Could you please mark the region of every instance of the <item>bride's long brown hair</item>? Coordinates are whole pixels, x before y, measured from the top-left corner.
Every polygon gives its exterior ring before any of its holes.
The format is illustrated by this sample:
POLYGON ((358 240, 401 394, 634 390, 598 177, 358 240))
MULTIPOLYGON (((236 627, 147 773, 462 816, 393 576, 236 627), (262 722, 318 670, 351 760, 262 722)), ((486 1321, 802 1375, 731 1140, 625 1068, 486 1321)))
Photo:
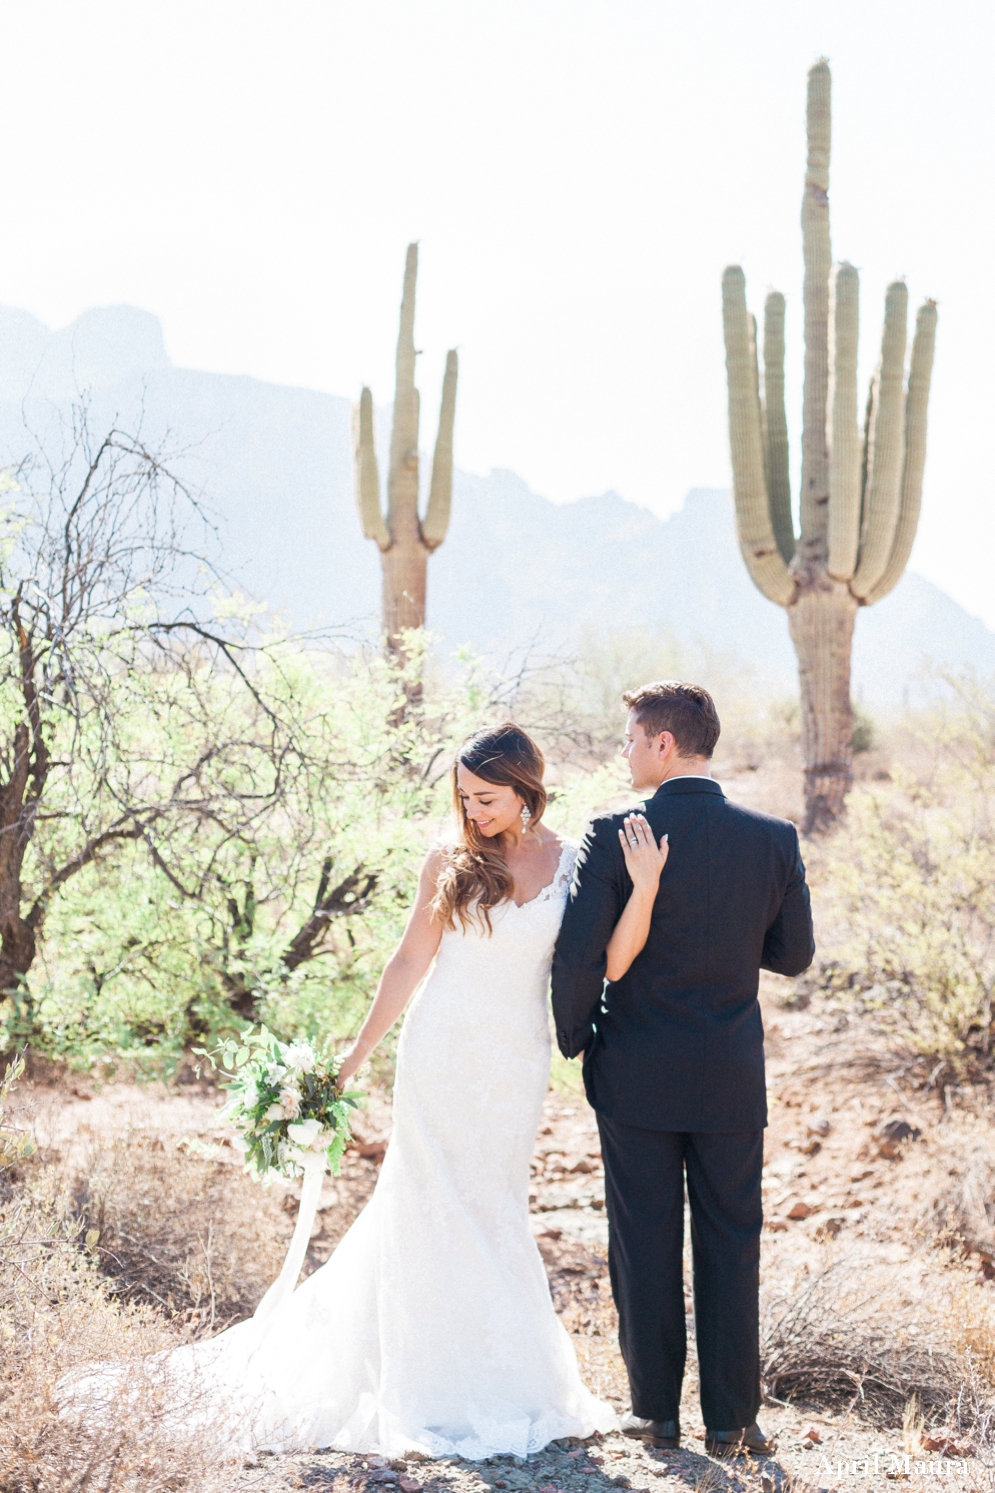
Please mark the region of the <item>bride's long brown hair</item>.
POLYGON ((453 798, 458 830, 457 843, 446 849, 431 910, 444 926, 455 930, 457 921, 465 930, 477 915, 492 932, 489 912, 512 895, 513 878, 497 840, 483 836, 466 814, 459 788, 458 770, 461 765, 477 777, 496 786, 511 786, 530 812, 529 832, 539 825, 548 798, 542 782, 545 764, 541 750, 527 733, 510 721, 475 733, 460 746, 452 771, 453 798))

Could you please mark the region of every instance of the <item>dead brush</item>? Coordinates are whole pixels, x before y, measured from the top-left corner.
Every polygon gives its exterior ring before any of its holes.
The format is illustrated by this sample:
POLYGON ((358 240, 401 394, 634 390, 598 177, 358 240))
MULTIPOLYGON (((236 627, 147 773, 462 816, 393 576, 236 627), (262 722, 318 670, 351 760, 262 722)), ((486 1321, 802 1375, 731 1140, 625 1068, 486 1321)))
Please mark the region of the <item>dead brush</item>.
POLYGON ((932 1318, 921 1304, 913 1304, 897 1294, 887 1278, 852 1260, 834 1262, 795 1292, 787 1288, 765 1299, 761 1350, 764 1391, 769 1398, 783 1402, 800 1402, 836 1409, 852 1406, 859 1418, 879 1425, 901 1426, 907 1405, 914 1399, 921 1413, 929 1419, 947 1414, 960 1397, 969 1371, 938 1310, 932 1318))
POLYGON ((976 1254, 980 1257, 984 1274, 995 1274, 995 1145, 988 1127, 974 1126, 966 1133, 959 1131, 948 1144, 948 1186, 926 1199, 918 1223, 918 1232, 935 1237, 937 1241, 969 1255, 976 1254))
POLYGON ((207 1433, 180 1434, 167 1423, 161 1394, 142 1392, 142 1364, 149 1353, 178 1344, 178 1338, 150 1308, 114 1301, 99 1274, 52 1169, 36 1165, 5 1195, 0 1213, 0 1493, 176 1493, 181 1490, 211 1493, 226 1486, 222 1462, 207 1433), (97 1421, 89 1413, 63 1415, 58 1381, 84 1365, 109 1360, 127 1365, 128 1397, 114 1397, 97 1421))
POLYGON ((183 1146, 164 1145, 158 1137, 133 1132, 100 1144, 90 1155, 73 1185, 74 1208, 83 1230, 90 1231, 99 1267, 115 1295, 124 1301, 153 1304, 169 1316, 182 1318, 188 1337, 214 1332, 249 1315, 281 1267, 291 1223, 275 1197, 233 1165, 190 1152, 183 1146))

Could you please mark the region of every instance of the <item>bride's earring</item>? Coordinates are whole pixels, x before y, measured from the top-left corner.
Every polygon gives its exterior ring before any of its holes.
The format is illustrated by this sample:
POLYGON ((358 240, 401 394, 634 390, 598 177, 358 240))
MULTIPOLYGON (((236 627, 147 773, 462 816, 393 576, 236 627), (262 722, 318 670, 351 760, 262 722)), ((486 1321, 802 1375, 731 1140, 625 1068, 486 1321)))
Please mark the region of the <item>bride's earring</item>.
POLYGON ((532 815, 530 810, 527 805, 523 805, 520 816, 521 818, 523 835, 527 831, 532 815))

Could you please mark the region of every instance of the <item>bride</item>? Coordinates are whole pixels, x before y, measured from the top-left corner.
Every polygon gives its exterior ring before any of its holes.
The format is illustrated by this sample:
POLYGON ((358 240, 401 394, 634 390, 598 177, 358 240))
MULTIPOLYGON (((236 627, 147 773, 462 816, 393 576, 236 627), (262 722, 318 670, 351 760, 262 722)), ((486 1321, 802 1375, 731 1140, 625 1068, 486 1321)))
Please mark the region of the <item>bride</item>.
MULTIPOLYGON (((582 1384, 572 1343, 555 1313, 528 1217, 529 1165, 549 1076, 547 993, 553 947, 569 891, 577 849, 544 826, 543 754, 526 733, 510 723, 474 734, 460 749, 452 775, 458 832, 454 844, 432 850, 422 867, 417 897, 401 942, 386 966, 372 1007, 340 1070, 344 1082, 361 1067, 416 994, 399 1037, 393 1104, 393 1133, 374 1194, 331 1257, 269 1317, 241 1322, 212 1340, 169 1353, 169 1376, 178 1371, 223 1399, 236 1445, 282 1451, 332 1448, 398 1455, 408 1451, 481 1459, 497 1453, 527 1454, 554 1439, 612 1429, 616 1416, 582 1384)), ((609 979, 618 979, 643 946, 667 846, 657 847, 645 819, 632 815, 622 840, 635 888, 608 948, 609 979)))

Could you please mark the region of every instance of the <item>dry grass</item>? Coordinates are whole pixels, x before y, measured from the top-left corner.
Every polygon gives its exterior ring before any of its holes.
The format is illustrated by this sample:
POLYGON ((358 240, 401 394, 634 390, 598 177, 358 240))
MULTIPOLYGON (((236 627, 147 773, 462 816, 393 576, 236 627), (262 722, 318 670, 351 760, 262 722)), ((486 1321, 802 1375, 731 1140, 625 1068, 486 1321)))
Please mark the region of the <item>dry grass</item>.
POLYGON ((167 1428, 160 1396, 142 1381, 140 1365, 148 1354, 178 1341, 161 1316, 147 1307, 114 1301, 51 1169, 36 1164, 20 1177, 7 1172, 0 1214, 0 1336, 4 1340, 0 1379, 0 1488, 5 1493, 170 1493, 185 1489, 206 1493, 222 1487, 222 1470, 207 1437, 178 1436, 167 1428), (81 1365, 107 1360, 128 1363, 128 1398, 117 1398, 97 1423, 91 1415, 60 1415, 58 1381, 81 1365))
POLYGON ((157 1306, 167 1318, 181 1321, 187 1336, 213 1332, 249 1315, 280 1268, 292 1224, 273 1191, 267 1191, 235 1165, 195 1153, 139 1130, 95 1144, 72 1182, 73 1207, 84 1231, 96 1231, 95 1254, 114 1294, 126 1301, 157 1306))

